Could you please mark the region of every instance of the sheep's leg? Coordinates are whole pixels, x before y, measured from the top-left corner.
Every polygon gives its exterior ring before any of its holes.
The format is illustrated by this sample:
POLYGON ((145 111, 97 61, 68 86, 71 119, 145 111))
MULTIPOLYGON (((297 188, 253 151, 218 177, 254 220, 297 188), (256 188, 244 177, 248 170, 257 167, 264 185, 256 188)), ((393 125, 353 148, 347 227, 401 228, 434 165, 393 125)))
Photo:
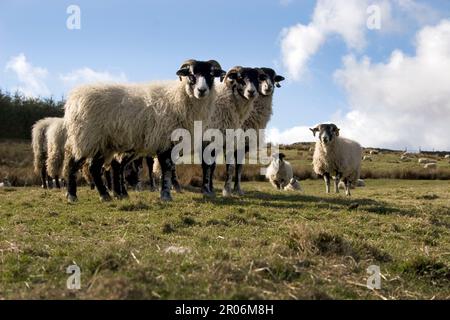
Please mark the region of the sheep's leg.
POLYGON ((234 168, 234 165, 232 164, 226 164, 226 177, 224 187, 222 192, 224 197, 230 197, 232 194, 231 186, 234 168))
MULTIPOLYGON (((106 187, 107 185, 108 190, 112 191, 112 182, 111 171, 109 170, 104 170, 103 174, 106 182, 106 187)), ((93 189, 95 188, 95 184, 94 182, 93 187, 91 185, 91 189, 93 189)))
POLYGON ((351 190, 350 192, 351 186, 351 181, 348 179, 346 179, 344 180, 345 184, 345 191, 347 196, 351 196, 351 190))
POLYGON ((172 169, 171 149, 166 151, 158 154, 158 158, 161 168, 161 193, 160 193, 162 201, 172 201, 171 192, 172 169))
POLYGON ((59 177, 57 174, 55 177, 55 185, 57 189, 61 189, 61 187, 59 177))
MULTIPOLYGON (((89 172, 90 172, 92 176, 96 187, 98 191, 100 196, 100 200, 104 202, 109 201, 113 200, 112 199, 107 190, 103 182, 102 177, 102 167, 104 163, 104 159, 101 155, 97 154, 92 160, 90 165, 89 168, 89 172)), ((113 183, 113 190, 114 188, 114 181, 113 183)))
POLYGON ((216 167, 216 162, 214 162, 211 166, 209 181, 209 189, 212 194, 215 195, 213 180, 214 182, 214 174, 216 167))
POLYGON ((81 167, 83 164, 85 160, 84 158, 77 161, 72 157, 68 160, 68 166, 67 187, 67 195, 66 195, 68 202, 72 203, 77 201, 77 194, 76 196, 77 191, 76 176, 78 171, 81 167))
POLYGON ((233 192, 238 194, 240 196, 244 195, 244 193, 241 188, 241 179, 243 167, 243 164, 236 164, 235 181, 233 192))
POLYGON ((280 189, 280 186, 278 182, 273 180, 270 180, 270 182, 273 186, 274 188, 279 189, 280 189))
POLYGON ((120 176, 121 166, 119 162, 117 160, 113 159, 111 162, 112 178, 112 186, 113 196, 117 199, 121 199, 121 180, 120 176))
POLYGON ((171 180, 173 187, 177 193, 182 193, 182 190, 181 185, 178 180, 176 172, 176 168, 175 164, 172 163, 172 180, 171 180))
POLYGON ((45 166, 46 165, 42 166, 40 174, 41 178, 41 184, 42 182, 41 186, 43 189, 47 189, 47 171, 45 166))
POLYGON ((154 160, 152 156, 145 157, 145 158, 148 169, 149 175, 149 181, 150 191, 153 192, 157 190, 155 179, 153 172, 153 170, 154 160))
POLYGON ((53 178, 47 174, 47 180, 48 188, 51 189, 53 188, 53 178))
POLYGON ((125 168, 135 157, 134 153, 130 155, 123 158, 120 164, 119 171, 119 178, 120 194, 120 198, 128 198, 129 196, 127 191, 125 182, 124 173, 125 168))
POLYGON ((335 193, 338 194, 339 192, 339 183, 341 179, 341 174, 338 173, 337 172, 334 180, 335 186, 335 193))
MULTIPOLYGON (((216 162, 215 164, 215 154, 211 154, 213 158, 211 159, 210 163, 206 162, 205 158, 203 156, 202 163, 202 186, 201 191, 204 196, 210 197, 214 197, 215 195, 213 187, 213 179, 216 162)), ((202 149, 202 154, 204 150, 205 149, 202 149)))
POLYGON ((329 194, 330 192, 330 186, 331 178, 329 173, 325 173, 323 177, 324 177, 324 179, 326 187, 326 193, 329 194))

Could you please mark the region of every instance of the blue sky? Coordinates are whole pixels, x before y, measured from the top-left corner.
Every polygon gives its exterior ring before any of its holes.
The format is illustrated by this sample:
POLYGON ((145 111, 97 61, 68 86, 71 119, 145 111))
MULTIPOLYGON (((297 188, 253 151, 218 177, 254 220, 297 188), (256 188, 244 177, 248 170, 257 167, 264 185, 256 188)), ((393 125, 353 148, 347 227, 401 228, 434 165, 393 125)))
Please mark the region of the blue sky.
MULTIPOLYGON (((417 34, 426 26, 435 27, 445 19, 450 19, 450 2, 443 0, 424 1, 402 0, 361 1, 353 7, 343 8, 342 21, 314 23, 314 12, 326 11, 332 18, 336 6, 346 6, 354 0, 328 0, 196 1, 156 1, 80 0, 76 1, 46 0, 41 1, 1 0, 0 5, 0 88, 4 90, 26 89, 29 81, 36 86, 28 94, 66 96, 72 86, 92 78, 136 82, 158 79, 174 79, 178 65, 187 58, 216 59, 227 69, 235 65, 270 66, 288 79, 274 95, 274 114, 269 126, 274 129, 273 134, 283 142, 306 139, 306 128, 320 122, 334 121, 344 128, 352 112, 360 112, 359 105, 367 103, 367 99, 354 94, 358 88, 347 80, 337 81, 335 74, 337 70, 360 75, 364 57, 369 58, 373 67, 368 72, 376 72, 376 64, 386 67, 394 50, 399 50, 406 56, 415 57, 417 46, 417 34), (287 33, 299 24, 319 30, 323 39, 302 65, 302 74, 286 62, 286 52, 281 51, 287 33), (382 28, 378 30, 367 30, 358 17, 367 20, 365 8, 374 3, 389 9, 381 15, 382 28), (67 8, 72 3, 81 8, 81 30, 66 29, 67 8), (365 39, 355 46, 345 37, 356 33, 365 39), (21 65, 32 74, 19 74, 17 58, 22 55, 21 65), (343 58, 351 56, 356 60, 353 67, 345 66, 343 58)), ((363 138, 367 133, 360 132, 362 123, 348 125, 348 136, 362 139, 363 143, 391 147, 417 147, 417 143, 429 148, 450 148, 449 144, 434 141, 432 136, 422 140, 402 138, 396 140, 363 138)), ((298 34, 298 52, 308 52, 310 44, 302 34, 298 34)), ((386 114, 386 122, 391 120, 386 114)))

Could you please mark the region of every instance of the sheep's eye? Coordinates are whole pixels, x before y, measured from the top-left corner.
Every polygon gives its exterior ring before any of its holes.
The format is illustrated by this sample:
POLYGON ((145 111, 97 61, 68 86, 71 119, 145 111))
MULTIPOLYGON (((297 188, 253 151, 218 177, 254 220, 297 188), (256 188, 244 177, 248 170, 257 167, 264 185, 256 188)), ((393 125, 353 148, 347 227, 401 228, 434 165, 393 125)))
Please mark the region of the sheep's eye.
POLYGON ((239 84, 244 85, 245 85, 245 80, 242 78, 240 78, 237 80, 239 84))
POLYGON ((196 77, 193 75, 189 75, 188 77, 190 82, 193 83, 197 82, 196 81, 196 77))

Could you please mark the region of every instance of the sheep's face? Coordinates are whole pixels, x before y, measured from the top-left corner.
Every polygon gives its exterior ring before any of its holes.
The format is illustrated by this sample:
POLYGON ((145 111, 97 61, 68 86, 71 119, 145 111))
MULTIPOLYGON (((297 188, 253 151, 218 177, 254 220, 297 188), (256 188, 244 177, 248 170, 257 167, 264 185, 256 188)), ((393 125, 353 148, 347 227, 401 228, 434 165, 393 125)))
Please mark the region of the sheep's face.
POLYGON ((227 72, 226 78, 227 85, 231 86, 239 95, 245 99, 250 100, 254 99, 258 96, 259 78, 260 73, 256 69, 252 68, 236 67, 227 72))
POLYGON ((273 94, 275 86, 277 87, 281 87, 282 86, 278 83, 280 82, 284 80, 285 80, 285 78, 281 76, 276 74, 274 70, 270 68, 264 68, 264 67, 258 69, 260 73, 259 78, 259 88, 258 90, 261 95, 265 96, 269 96, 273 94))
POLYGON ((177 72, 177 74, 180 78, 180 80, 186 79, 185 89, 187 94, 191 97, 195 97, 197 99, 203 99, 209 95, 214 85, 214 77, 220 77, 222 78, 225 73, 217 62, 213 60, 207 61, 200 61, 190 60, 184 64, 177 72))
POLYGON ((314 137, 318 131, 319 133, 319 138, 322 144, 327 145, 333 142, 334 142, 335 138, 339 136, 339 133, 340 129, 334 124, 321 124, 314 128, 315 129, 310 129, 313 133, 314 137))

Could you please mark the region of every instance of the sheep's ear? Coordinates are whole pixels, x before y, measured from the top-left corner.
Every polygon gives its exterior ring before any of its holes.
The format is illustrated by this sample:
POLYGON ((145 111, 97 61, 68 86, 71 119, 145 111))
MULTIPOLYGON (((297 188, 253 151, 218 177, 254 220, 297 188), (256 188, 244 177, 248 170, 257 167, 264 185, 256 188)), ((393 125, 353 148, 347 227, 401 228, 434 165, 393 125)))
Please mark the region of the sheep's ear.
POLYGON ((285 79, 284 77, 280 75, 277 75, 274 77, 274 81, 277 88, 280 88, 281 87, 280 82, 284 81, 285 79))
POLYGON ((286 155, 283 153, 279 153, 279 159, 283 161, 285 159, 286 155))
POLYGON ((180 81, 181 81, 181 77, 186 76, 188 76, 190 74, 190 70, 187 68, 183 68, 179 69, 176 73, 176 75, 180 77, 180 81))
POLYGON ((336 136, 339 136, 340 134, 340 129, 338 128, 337 127, 335 133, 336 131, 336 136))
POLYGON ((221 69, 213 69, 212 74, 213 77, 218 77, 220 78, 220 82, 223 82, 223 80, 226 74, 226 71, 225 71, 221 69))
POLYGON ((316 132, 319 131, 317 127, 315 128, 310 128, 310 130, 312 131, 314 138, 316 136, 316 132))

